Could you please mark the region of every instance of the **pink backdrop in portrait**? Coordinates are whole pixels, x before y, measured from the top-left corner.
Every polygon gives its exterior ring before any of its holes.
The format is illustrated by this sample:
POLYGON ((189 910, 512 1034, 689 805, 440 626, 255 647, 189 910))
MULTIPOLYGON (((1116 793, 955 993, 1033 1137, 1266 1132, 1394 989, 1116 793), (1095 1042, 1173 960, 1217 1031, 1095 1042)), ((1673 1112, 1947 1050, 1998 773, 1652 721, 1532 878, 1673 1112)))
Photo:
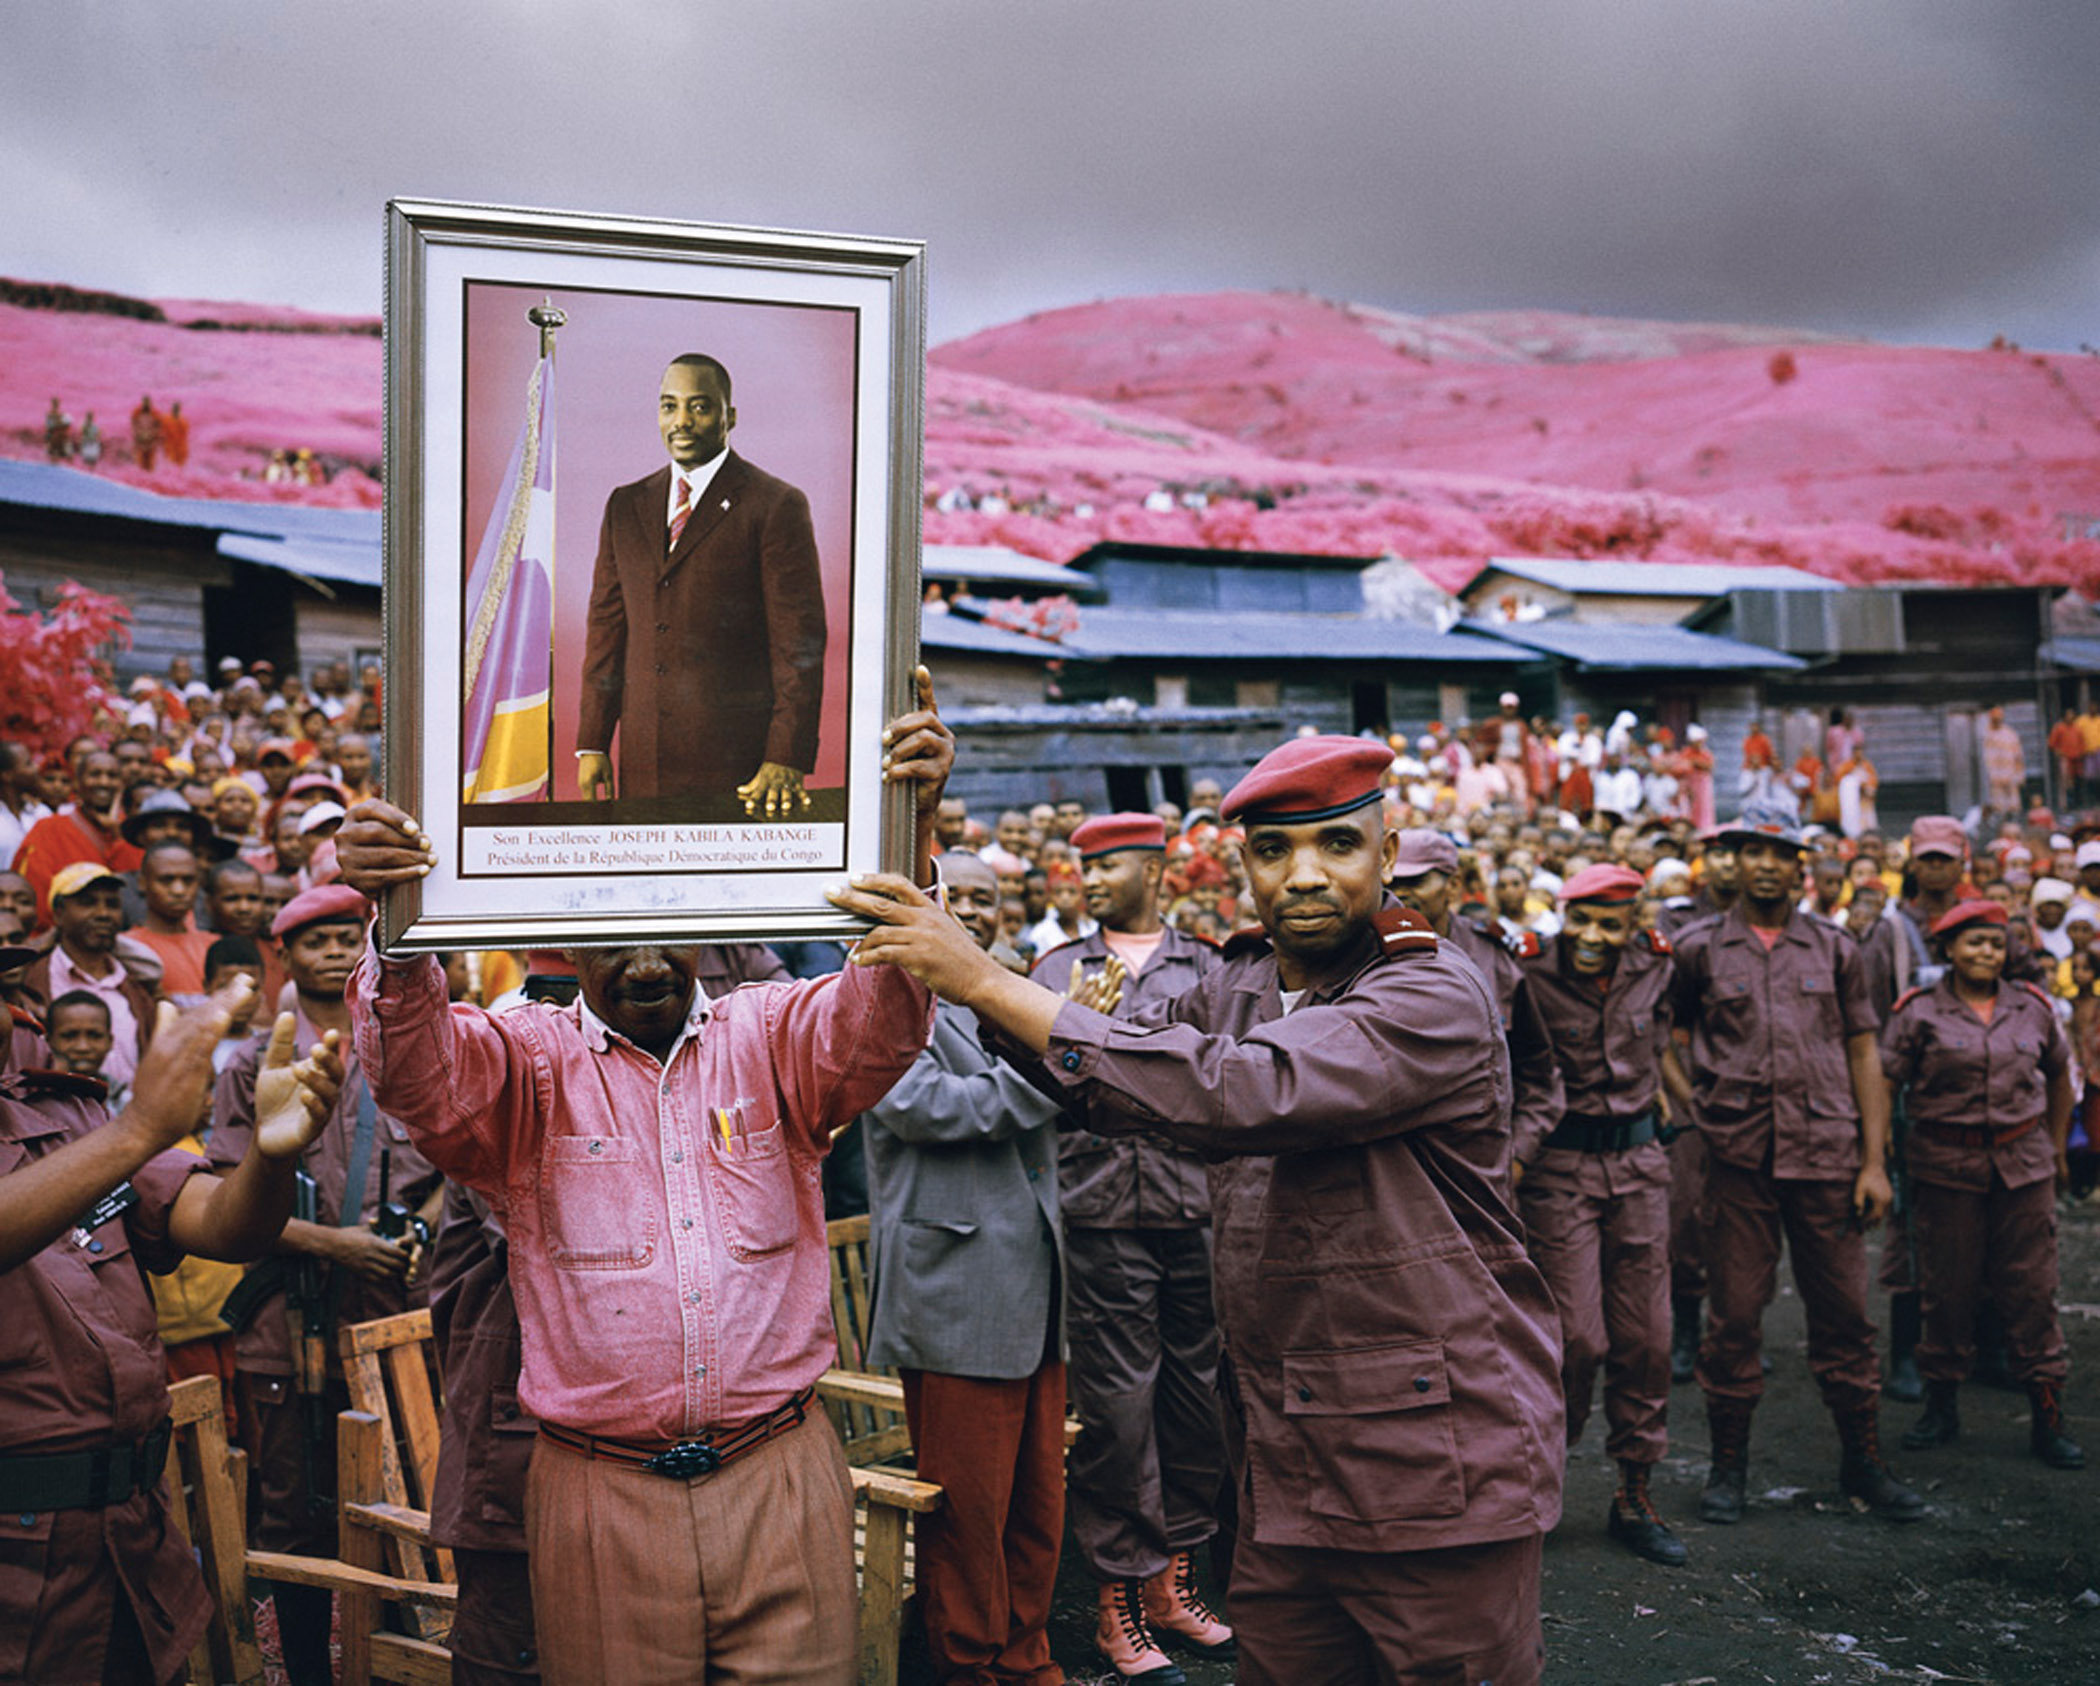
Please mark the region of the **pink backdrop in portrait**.
POLYGON ((546 298, 569 316, 556 341, 553 800, 579 801, 574 752, 588 599, 604 503, 614 488, 645 477, 669 461, 656 421, 656 398, 666 364, 684 351, 713 355, 730 371, 737 420, 729 447, 758 467, 800 488, 808 498, 822 573, 828 632, 820 736, 812 789, 844 782, 851 587, 856 314, 848 309, 702 300, 470 282, 465 288, 466 416, 462 585, 482 537, 520 428, 527 385, 538 354, 538 332, 525 313, 546 298))

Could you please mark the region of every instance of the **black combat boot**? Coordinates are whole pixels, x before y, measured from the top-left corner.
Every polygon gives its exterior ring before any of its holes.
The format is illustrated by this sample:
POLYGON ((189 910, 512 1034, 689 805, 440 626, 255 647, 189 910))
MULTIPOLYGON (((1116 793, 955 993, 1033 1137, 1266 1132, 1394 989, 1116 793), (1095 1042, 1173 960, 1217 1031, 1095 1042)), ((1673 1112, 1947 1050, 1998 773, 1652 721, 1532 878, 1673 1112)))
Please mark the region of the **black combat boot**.
POLYGON ((1892 1294, 1890 1300, 1890 1358, 1884 1391, 1889 1397, 1904 1403, 1916 1403, 1924 1397, 1924 1386, 1915 1362, 1915 1350, 1921 1331, 1921 1295, 1912 1291, 1892 1294))
POLYGON ((2085 1455, 2081 1447, 2066 1434, 2061 1401, 2061 1384, 2053 1382, 2030 1382, 2027 1389, 2031 1407, 2031 1447, 2035 1456, 2052 1469, 2075 1470, 2085 1466, 2085 1455))
POLYGON ((1741 1400, 1708 1398, 1708 1414, 1712 1462, 1698 1511, 1704 1521, 1721 1524, 1735 1524, 1742 1519, 1746 1508, 1747 1454, 1753 1405, 1741 1400))
POLYGON ((1881 1460, 1878 1435, 1878 1404, 1870 1404, 1834 1414, 1843 1449, 1839 1479, 1842 1492, 1865 1502, 1875 1513, 1893 1521, 1906 1522, 1921 1519, 1927 1511, 1922 1496, 1899 1481, 1881 1460))
POLYGON ((1698 1295, 1677 1295, 1672 1297, 1671 1380, 1677 1386, 1694 1380, 1701 1332, 1701 1301, 1698 1295))
POLYGON ((1687 1556, 1686 1548, 1662 1520, 1653 1505, 1648 1490, 1649 1465, 1621 1459, 1621 1483, 1608 1513, 1608 1534, 1646 1561, 1672 1567, 1683 1565, 1687 1556))
POLYGON ((1936 1380, 1925 1384, 1926 1410, 1901 1439, 1906 1450, 1928 1449, 1952 1444, 1959 1436, 1958 1383, 1936 1380))

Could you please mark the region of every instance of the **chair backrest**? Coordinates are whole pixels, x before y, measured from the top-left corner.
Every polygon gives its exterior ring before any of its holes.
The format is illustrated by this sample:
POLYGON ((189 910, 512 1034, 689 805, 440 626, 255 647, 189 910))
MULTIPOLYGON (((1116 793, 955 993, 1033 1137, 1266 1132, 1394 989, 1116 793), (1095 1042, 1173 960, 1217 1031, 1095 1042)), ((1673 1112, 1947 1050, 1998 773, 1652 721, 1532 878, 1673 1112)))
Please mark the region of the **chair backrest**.
MULTIPOLYGON (((864 1215, 829 1221, 826 1228, 830 1252, 830 1290, 840 1371, 849 1376, 894 1375, 892 1367, 870 1368, 865 1361, 871 1314, 869 1254, 870 1220, 864 1215)), ((829 1397, 825 1401, 851 1464, 867 1464, 897 1457, 909 1451, 909 1434, 901 1408, 865 1400, 829 1397)))
POLYGON ((229 1448, 219 1378, 205 1374, 172 1384, 169 1391, 174 1435, 168 1474, 173 1493, 172 1520, 197 1554, 214 1606, 206 1634, 189 1661, 189 1679, 198 1686, 230 1681, 239 1686, 261 1686, 264 1668, 247 1587, 243 1484, 246 1463, 241 1452, 229 1448))
MULTIPOLYGON (((431 1319, 427 1309, 419 1309, 350 1326, 340 1332, 340 1351, 353 1411, 375 1416, 380 1422, 381 1486, 387 1505, 428 1512, 435 1481, 440 1431, 440 1397, 433 1379, 431 1319)), ((450 1551, 426 1547, 404 1538, 389 1537, 388 1548, 395 1574, 411 1580, 450 1582, 457 1578, 450 1551)), ((436 1638, 441 1627, 424 1613, 410 1609, 407 1623, 418 1638, 436 1638)))
POLYGON ((830 1289, 838 1356, 838 1368, 853 1373, 872 1373, 864 1361, 871 1312, 869 1263, 870 1220, 866 1214, 827 1222, 827 1238, 830 1251, 830 1289))

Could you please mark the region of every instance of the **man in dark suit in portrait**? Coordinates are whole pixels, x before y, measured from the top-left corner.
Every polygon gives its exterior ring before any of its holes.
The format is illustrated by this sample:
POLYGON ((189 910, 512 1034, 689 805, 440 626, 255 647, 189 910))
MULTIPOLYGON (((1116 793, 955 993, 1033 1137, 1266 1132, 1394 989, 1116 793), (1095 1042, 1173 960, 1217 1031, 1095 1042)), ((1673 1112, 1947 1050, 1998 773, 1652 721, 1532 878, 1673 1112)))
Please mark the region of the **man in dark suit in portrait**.
POLYGON ((820 569, 807 499, 800 490, 754 467, 727 447, 736 420, 729 373, 712 357, 688 353, 671 361, 658 393, 659 427, 671 460, 665 468, 613 491, 607 499, 589 604, 577 746, 579 784, 587 799, 604 800, 614 795, 610 751, 616 726, 621 738, 618 796, 623 799, 736 794, 748 814, 783 818, 810 805, 802 781, 815 767, 826 638, 820 569))

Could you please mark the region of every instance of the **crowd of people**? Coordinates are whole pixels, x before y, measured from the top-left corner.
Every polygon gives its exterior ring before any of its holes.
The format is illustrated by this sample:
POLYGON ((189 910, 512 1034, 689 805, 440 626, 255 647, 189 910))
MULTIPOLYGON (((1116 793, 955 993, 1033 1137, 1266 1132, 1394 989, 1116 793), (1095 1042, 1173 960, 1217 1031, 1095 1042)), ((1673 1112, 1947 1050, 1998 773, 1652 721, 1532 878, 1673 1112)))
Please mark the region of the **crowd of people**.
MULTIPOLYGON (((1789 771, 1754 733, 1724 822, 1703 733, 1499 718, 1402 742, 1301 735, 1234 780, 1195 777, 1184 804, 1106 815, 1071 797, 977 814, 947 787, 954 746, 930 698, 890 729, 886 770, 922 796, 917 871, 835 896, 874 927, 854 952, 816 943, 387 957, 369 946, 370 899, 428 869, 429 841, 375 782, 380 674, 225 662, 211 686, 181 660, 56 756, 0 743, 0 994, 14 1017, 0 1123, 0 1290, 13 1343, 91 1300, 155 1368, 68 1373, 91 1407, 55 1426, 0 1380, 0 1521, 51 1545, 41 1583, 0 1602, 0 1679, 167 1679, 195 1641, 200 1606, 159 1529, 166 1379, 210 1373, 253 1460, 251 1538, 266 1549, 333 1554, 333 1377, 313 1410, 299 1344, 361 1319, 431 1303, 447 1401, 433 1533, 458 1563, 454 1679, 852 1678, 853 1569, 838 1450, 810 1389, 834 1360, 824 1219, 867 1211, 874 1272, 865 1364, 898 1371, 919 1473, 947 1494, 916 1526, 920 1602, 939 1679, 1054 1684, 1049 1595, 1066 1538, 1099 1589, 1095 1645, 1118 1679, 1172 1686, 1175 1650, 1237 1656, 1242 1681, 1377 1678, 1446 1666, 1507 1682, 1538 1679, 1540 1542, 1559 1521, 1562 1460, 1600 1399, 1618 1484, 1604 1526, 1630 1553, 1667 1569, 1689 1554, 1648 1488, 1673 1433, 1672 1388, 1696 1388, 1710 1458, 1700 1517, 1750 1522, 1751 1425, 1768 1382, 1760 1338, 1783 1244, 1793 1261, 1844 1493, 1896 1523, 1929 1514, 1881 1449, 1880 1395, 1920 1405, 1901 1442, 1924 1458, 1961 1439, 1961 1387, 1986 1373, 2026 1390, 2032 1455, 2075 1470, 2056 1297, 2056 1203, 2093 1195, 2100 1070, 2100 829, 2031 810, 1878 829, 1858 735, 1845 719, 1789 771), (315 1121, 293 1153, 311 1188, 271 1246, 189 1245, 167 1215, 190 1165, 278 1191, 270 1119, 303 1105, 315 1121), (12 1196, 53 1165, 84 1163, 100 1119, 109 1133, 94 1192, 64 1209, 12 1196), (150 1310, 103 1266, 125 1240, 155 1267, 150 1310), (124 1491, 74 1467, 123 1447, 124 1491), (149 1570, 180 1595, 135 1597, 149 1570)), ((272 1589, 290 1678, 330 1679, 328 1593, 285 1581, 272 1589)))

